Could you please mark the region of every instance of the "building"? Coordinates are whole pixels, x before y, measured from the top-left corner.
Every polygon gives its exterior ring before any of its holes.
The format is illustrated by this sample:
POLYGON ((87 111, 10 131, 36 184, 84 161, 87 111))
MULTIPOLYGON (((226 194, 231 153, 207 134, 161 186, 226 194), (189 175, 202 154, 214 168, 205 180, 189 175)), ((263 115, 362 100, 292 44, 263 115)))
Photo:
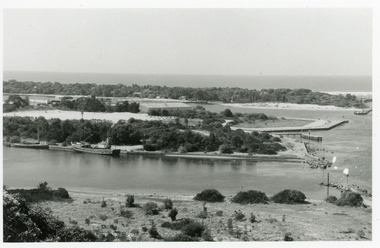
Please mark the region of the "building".
POLYGON ((187 104, 186 104, 179 102, 167 102, 153 103, 141 102, 140 105, 140 111, 146 113, 152 110, 169 110, 167 111, 173 110, 177 110, 179 109, 184 110, 188 110, 193 109, 193 107, 187 104))

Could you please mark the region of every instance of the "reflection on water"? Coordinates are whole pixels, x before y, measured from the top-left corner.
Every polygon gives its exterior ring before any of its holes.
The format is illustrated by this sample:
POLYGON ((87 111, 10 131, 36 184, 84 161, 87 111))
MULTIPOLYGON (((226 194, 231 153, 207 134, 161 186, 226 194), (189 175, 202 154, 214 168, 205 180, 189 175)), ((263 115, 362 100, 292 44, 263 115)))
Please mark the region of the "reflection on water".
MULTIPOLYGON (((56 151, 21 149, 3 147, 3 170, 4 184, 10 187, 35 187, 39 182, 47 181, 51 187, 64 187, 68 189, 103 191, 115 191, 129 193, 181 193, 193 195, 201 190, 208 188, 215 188, 227 195, 236 193, 240 188, 261 190, 270 195, 286 188, 298 189, 304 191, 308 197, 324 199, 326 189, 318 185, 320 181, 326 181, 326 171, 309 169, 305 164, 289 163, 264 162, 237 160, 221 160, 170 158, 134 155, 114 157, 56 151)), ((339 170, 329 169, 330 179, 337 183, 345 182, 345 178, 341 171, 346 167, 350 169, 350 182, 355 183, 371 191, 372 159, 372 133, 371 116, 356 116, 347 111, 305 111, 283 110, 267 110, 267 115, 290 116, 310 118, 327 118, 327 116, 344 116, 349 119, 350 123, 327 132, 318 132, 323 138, 322 146, 326 149, 326 158, 337 157, 336 165, 339 170)), ((225 107, 212 105, 204 105, 219 113, 225 107)), ((261 112, 264 110, 238 109, 239 112, 261 112)), ((232 112, 238 110, 231 108, 232 112)))

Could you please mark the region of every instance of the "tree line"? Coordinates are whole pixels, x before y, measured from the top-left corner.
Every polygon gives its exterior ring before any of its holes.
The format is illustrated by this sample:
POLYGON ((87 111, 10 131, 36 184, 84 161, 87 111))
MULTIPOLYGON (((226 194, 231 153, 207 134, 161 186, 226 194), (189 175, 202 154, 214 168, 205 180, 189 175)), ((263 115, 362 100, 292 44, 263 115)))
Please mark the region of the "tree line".
POLYGON ((256 90, 237 88, 222 87, 202 88, 178 87, 155 86, 151 85, 140 86, 135 84, 131 85, 126 85, 122 84, 112 85, 82 84, 63 84, 56 82, 21 82, 14 80, 3 81, 3 93, 41 94, 81 95, 90 95, 106 97, 127 97, 138 96, 144 98, 154 98, 158 97, 162 98, 179 99, 185 98, 190 100, 199 101, 212 101, 242 103, 269 102, 275 102, 305 104, 332 105, 340 107, 350 107, 365 108, 366 106, 361 100, 357 99, 355 95, 349 94, 332 95, 327 93, 317 92, 307 89, 268 89, 256 90))
POLYGON ((225 153, 241 152, 246 153, 274 154, 286 148, 278 143, 282 140, 267 133, 259 133, 257 132, 247 133, 242 130, 232 130, 228 125, 220 127, 221 126, 214 127, 208 136, 197 133, 191 130, 187 125, 183 125, 176 121, 165 123, 158 121, 149 121, 137 120, 132 118, 127 121, 120 120, 115 124, 109 121, 91 120, 67 120, 53 119, 47 120, 43 117, 34 118, 26 117, 3 117, 3 135, 9 142, 13 137, 32 138, 36 139, 38 130, 40 131, 40 138, 44 139, 52 143, 59 142, 71 143, 81 141, 86 138, 89 143, 96 143, 109 138, 112 145, 143 145, 145 150, 151 151, 160 150, 166 151, 193 152, 199 151, 202 152, 218 151, 225 153))
MULTIPOLYGON (((93 94, 91 97, 82 97, 75 99, 72 97, 63 97, 58 103, 54 103, 53 108, 64 110, 72 110, 88 112, 129 112, 136 113, 140 112, 140 104, 135 102, 121 101, 117 102, 114 106, 104 100, 97 99, 93 94)), ((28 97, 24 99, 18 95, 10 95, 3 105, 3 112, 11 112, 29 107, 30 105, 28 97)))

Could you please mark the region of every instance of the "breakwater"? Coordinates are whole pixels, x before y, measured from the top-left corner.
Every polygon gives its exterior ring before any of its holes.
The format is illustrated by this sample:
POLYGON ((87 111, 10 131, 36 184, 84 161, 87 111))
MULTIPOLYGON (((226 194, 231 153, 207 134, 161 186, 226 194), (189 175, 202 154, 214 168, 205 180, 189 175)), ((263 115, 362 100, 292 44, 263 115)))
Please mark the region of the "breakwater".
POLYGON ((261 132, 275 133, 290 132, 297 132, 318 131, 327 131, 337 127, 345 124, 350 122, 347 120, 343 120, 339 121, 335 121, 327 122, 321 125, 313 125, 314 123, 309 124, 305 126, 299 127, 282 127, 262 128, 245 128, 231 127, 232 130, 242 129, 243 131, 248 132, 256 131, 261 132))

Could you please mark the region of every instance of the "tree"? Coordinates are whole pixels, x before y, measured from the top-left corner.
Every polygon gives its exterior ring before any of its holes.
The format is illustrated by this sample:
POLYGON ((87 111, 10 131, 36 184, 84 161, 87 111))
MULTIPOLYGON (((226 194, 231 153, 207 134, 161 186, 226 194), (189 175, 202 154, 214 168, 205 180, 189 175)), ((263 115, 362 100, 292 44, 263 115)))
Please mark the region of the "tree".
POLYGON ((223 113, 224 116, 230 118, 234 117, 234 116, 230 109, 225 109, 223 113))
POLYGON ((225 153, 229 154, 233 153, 233 151, 230 145, 228 144, 222 144, 219 148, 219 152, 223 154, 227 154, 225 153))
POLYGON ((58 142, 62 142, 64 141, 63 136, 63 130, 61 120, 57 118, 58 119, 53 119, 51 125, 50 123, 49 130, 47 136, 48 141, 52 140, 56 140, 58 142))

